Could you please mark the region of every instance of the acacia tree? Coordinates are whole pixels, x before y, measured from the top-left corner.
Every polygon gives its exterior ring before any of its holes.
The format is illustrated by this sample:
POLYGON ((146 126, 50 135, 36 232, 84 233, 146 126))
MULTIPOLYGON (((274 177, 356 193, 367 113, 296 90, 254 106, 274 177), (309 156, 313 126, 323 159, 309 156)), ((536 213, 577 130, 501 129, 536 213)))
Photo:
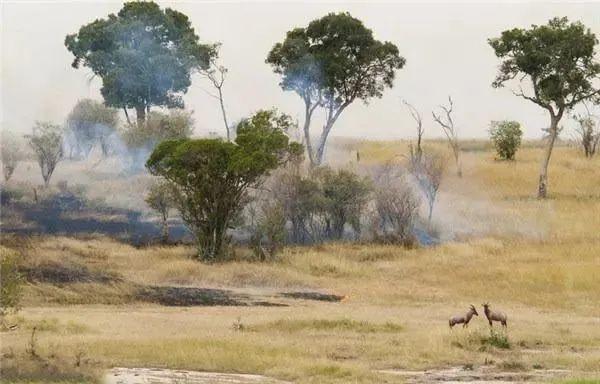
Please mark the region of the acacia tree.
POLYGON ((385 88, 392 88, 396 70, 404 67, 405 59, 399 55, 398 49, 392 42, 382 42, 375 39, 371 30, 365 27, 361 21, 353 17, 348 13, 331 13, 321 18, 314 20, 305 28, 296 28, 287 32, 285 40, 276 44, 269 53, 266 62, 271 65, 274 71, 282 77, 280 84, 283 90, 296 92, 303 100, 305 107, 304 130, 304 139, 309 159, 312 165, 318 165, 322 163, 327 139, 332 128, 342 112, 357 99, 367 102, 374 97, 381 97, 385 88), (325 111, 325 122, 315 149, 312 144, 310 132, 311 119, 317 107, 325 111))
POLYGON ((527 100, 547 110, 550 118, 546 148, 542 159, 538 187, 538 198, 546 198, 548 191, 548 167, 555 141, 559 133, 559 123, 564 114, 580 102, 597 97, 600 91, 593 83, 600 72, 600 65, 595 60, 595 48, 598 42, 596 36, 580 22, 570 22, 565 18, 552 18, 547 25, 534 25, 529 29, 516 28, 502 32, 500 37, 487 40, 497 56, 502 60, 498 75, 492 85, 496 88, 502 87, 510 80, 517 79, 519 83, 519 90, 513 90, 514 94, 527 100), (527 78, 533 93, 524 91, 521 85, 527 78))
POLYGON ((40 167, 45 186, 48 186, 52 175, 58 162, 63 158, 63 131, 60 126, 47 122, 36 122, 32 134, 26 136, 37 160, 40 167))
POLYGON ((226 231, 232 227, 234 219, 244 207, 248 189, 257 186, 269 172, 287 160, 289 154, 303 150, 296 143, 290 143, 285 131, 289 117, 279 116, 273 111, 259 111, 250 118, 241 122, 238 126, 235 142, 228 142, 218 139, 181 139, 164 141, 157 146, 147 162, 148 169, 154 175, 161 176, 175 185, 175 197, 180 214, 196 238, 198 246, 199 257, 206 262, 221 259, 226 255, 226 231))
POLYGON ((141 2, 135 1, 125 3, 122 9, 116 14, 110 14, 106 19, 98 19, 81 27, 78 33, 66 36, 65 43, 67 48, 76 57, 71 65, 75 68, 82 66, 89 67, 94 74, 102 78, 101 92, 107 106, 122 108, 129 122, 128 108, 134 108, 139 126, 145 122, 146 116, 152 106, 172 107, 183 108, 182 95, 187 92, 193 71, 208 68, 212 57, 216 56, 216 45, 201 44, 187 16, 170 8, 162 10, 155 2, 141 2))

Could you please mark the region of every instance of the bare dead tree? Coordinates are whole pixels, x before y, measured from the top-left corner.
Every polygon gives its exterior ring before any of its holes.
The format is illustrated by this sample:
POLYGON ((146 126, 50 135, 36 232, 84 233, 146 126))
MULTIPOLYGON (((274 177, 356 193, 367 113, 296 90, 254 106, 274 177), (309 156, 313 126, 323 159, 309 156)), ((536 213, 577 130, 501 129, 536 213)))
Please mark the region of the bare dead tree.
POLYGON ((586 115, 574 115, 573 118, 579 125, 575 128, 575 140, 583 150, 586 157, 590 158, 594 156, 597 150, 600 139, 600 130, 594 116, 588 111, 586 115))
POLYGON ((228 70, 225 66, 220 65, 213 61, 208 69, 200 73, 208 79, 213 87, 217 93, 215 94, 205 90, 208 95, 218 100, 221 108, 222 116, 226 130, 227 138, 228 141, 231 141, 231 128, 228 123, 225 105, 224 101, 223 88, 228 70))
POLYGON ((412 168, 411 171, 416 179, 419 186, 426 198, 428 205, 428 220, 431 222, 434 205, 437 198, 437 195, 442 181, 446 163, 443 157, 434 153, 427 152, 423 156, 419 165, 417 168, 412 168))
POLYGON ((420 114, 416 108, 405 100, 403 100, 403 104, 407 107, 412 117, 415 121, 417 130, 417 136, 416 149, 411 143, 409 147, 410 151, 410 161, 412 167, 419 166, 423 152, 421 142, 422 144, 422 137, 424 133, 424 129, 422 125, 422 119, 420 114))
POLYGON ((435 111, 432 111, 433 120, 438 123, 441 127, 445 135, 452 150, 454 157, 457 169, 457 175, 462 178, 462 169, 460 161, 460 147, 457 132, 451 115, 453 110, 453 102, 451 96, 448 96, 449 106, 440 105, 440 107, 444 113, 445 116, 441 116, 441 114, 436 114, 435 111))
POLYGON ((370 225, 373 238, 379 242, 393 244, 412 245, 415 240, 413 232, 415 222, 417 217, 420 200, 406 180, 404 169, 390 161, 374 169, 373 176, 374 188, 372 196, 372 210, 370 216, 370 225))

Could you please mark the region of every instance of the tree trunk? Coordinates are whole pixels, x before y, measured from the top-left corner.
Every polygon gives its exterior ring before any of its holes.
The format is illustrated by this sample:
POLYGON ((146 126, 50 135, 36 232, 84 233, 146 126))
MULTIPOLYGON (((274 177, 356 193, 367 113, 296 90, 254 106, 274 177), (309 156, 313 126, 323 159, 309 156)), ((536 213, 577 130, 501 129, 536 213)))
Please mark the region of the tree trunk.
POLYGON ((548 143, 542 160, 539 178, 538 191, 538 199, 543 199, 547 198, 548 186, 548 167, 554 144, 556 139, 558 135, 558 125, 560 118, 553 115, 551 115, 551 126, 550 124, 548 143))
POLYGON ((457 176, 460 178, 462 178, 462 166, 460 160, 460 150, 459 148, 455 148, 454 151, 455 160, 457 168, 457 176))
POLYGON ((315 110, 311 108, 310 103, 305 102, 305 117, 303 130, 304 134, 306 149, 309 159, 311 166, 315 165, 314 155, 310 135, 310 125, 313 111, 315 110))
POLYGON ((169 234, 168 221, 168 217, 165 215, 163 215, 162 219, 162 242, 163 244, 167 244, 169 240, 169 234))
POLYGON ((231 141, 231 136, 230 129, 227 118, 226 111, 224 104, 223 96, 222 91, 220 87, 217 88, 218 91, 220 104, 223 120, 225 125, 227 138, 227 141, 231 141))
POLYGON ((319 166, 322 164, 324 157, 324 152, 326 143, 329 133, 331 130, 334 121, 328 121, 323 129, 323 131, 318 144, 317 151, 314 161, 314 165, 319 166))
POLYGON ((323 163, 324 153, 325 147, 328 136, 333 126, 342 112, 350 103, 346 102, 346 103, 342 104, 333 115, 329 115, 329 117, 323 129, 319 142, 315 159, 315 165, 319 166, 323 163))
POLYGON ((136 113, 137 123, 139 127, 143 127, 145 123, 146 119, 146 109, 143 105, 139 105, 134 109, 136 109, 136 113))

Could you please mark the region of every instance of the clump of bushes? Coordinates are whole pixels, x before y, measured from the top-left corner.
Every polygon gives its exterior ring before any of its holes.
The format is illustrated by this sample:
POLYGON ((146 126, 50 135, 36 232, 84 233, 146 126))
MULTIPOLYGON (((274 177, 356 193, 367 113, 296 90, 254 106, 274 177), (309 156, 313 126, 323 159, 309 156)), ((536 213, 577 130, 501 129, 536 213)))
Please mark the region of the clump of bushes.
POLYGON ((510 343, 508 337, 506 333, 497 331, 492 328, 491 327, 489 336, 485 336, 481 338, 481 342, 482 346, 490 346, 502 349, 510 349, 510 343))
POLYGON ((515 121, 509 121, 506 120, 502 121, 492 121, 489 132, 493 144, 500 159, 507 160, 514 160, 517 151, 521 143, 522 135, 523 134, 519 123, 515 121))

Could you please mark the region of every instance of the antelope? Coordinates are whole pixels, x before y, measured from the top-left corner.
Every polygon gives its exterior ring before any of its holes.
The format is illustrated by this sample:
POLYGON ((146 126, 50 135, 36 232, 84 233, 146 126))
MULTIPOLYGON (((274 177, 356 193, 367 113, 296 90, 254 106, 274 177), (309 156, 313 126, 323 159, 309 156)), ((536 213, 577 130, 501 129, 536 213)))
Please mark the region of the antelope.
POLYGON ((495 321, 500 322, 503 327, 507 327, 507 317, 505 313, 497 311, 494 311, 490 310, 490 306, 489 303, 486 303, 482 304, 483 308, 484 308, 484 312, 488 320, 490 326, 493 326, 493 321, 495 321))
POLYGON ((458 315, 454 316, 449 319, 449 324, 450 328, 457 324, 463 324, 463 328, 468 326, 468 324, 473 316, 474 315, 478 316, 478 314, 474 306, 470 305, 469 311, 464 315, 458 315))

